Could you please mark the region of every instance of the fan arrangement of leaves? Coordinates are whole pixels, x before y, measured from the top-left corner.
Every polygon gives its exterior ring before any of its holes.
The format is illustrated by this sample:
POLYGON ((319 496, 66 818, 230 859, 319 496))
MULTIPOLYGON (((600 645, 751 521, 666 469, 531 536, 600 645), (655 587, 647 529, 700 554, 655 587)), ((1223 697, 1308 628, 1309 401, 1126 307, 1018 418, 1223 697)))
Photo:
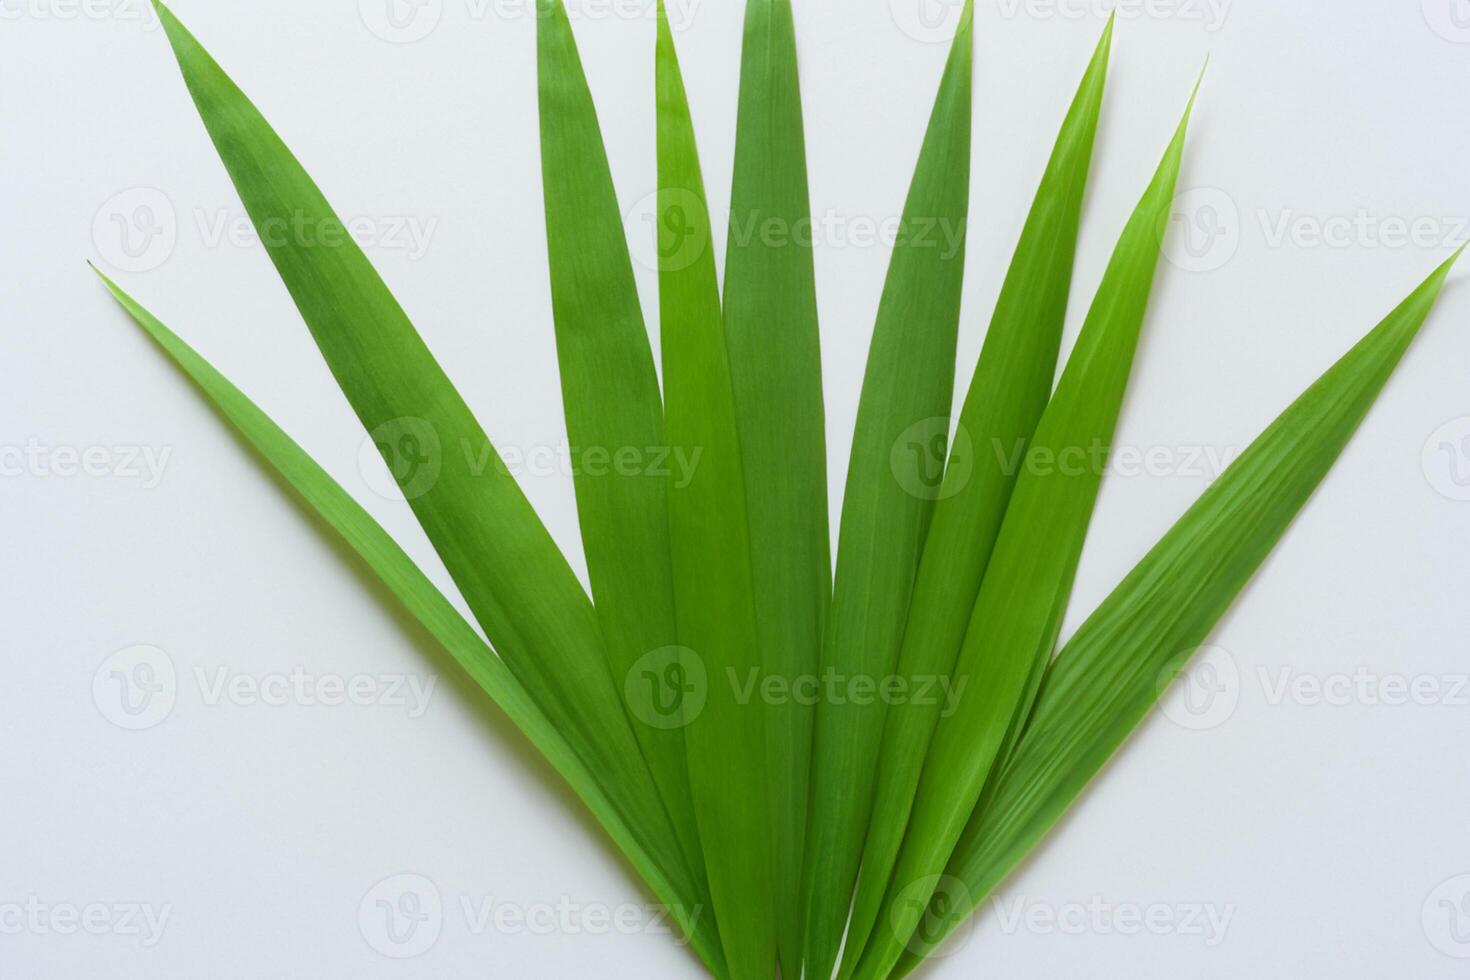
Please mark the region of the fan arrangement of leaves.
MULTIPOLYGON (((393 471, 489 644, 352 497, 221 374, 110 280, 112 294, 306 503, 339 533, 572 786, 717 977, 894 978, 912 972, 1041 839, 1147 713, 1273 547, 1338 456, 1425 320, 1455 259, 1446 262, 1287 409, 1168 532, 1058 652, 1060 626, 1102 476, 1102 465, 1034 467, 1016 459, 1077 457, 1111 442, 1150 294, 1184 148, 1188 109, 1118 243, 1058 382, 1054 377, 1113 29, 1110 21, 1065 118, 1008 270, 959 420, 950 426, 964 251, 936 248, 932 228, 965 229, 970 179, 973 8, 964 7, 911 185, 870 343, 832 571, 816 296, 810 238, 730 234, 722 292, 693 129, 670 28, 660 3, 656 44, 660 387, 596 115, 562 0, 537 0, 542 163, 554 321, 568 435, 578 447, 667 447, 699 462, 687 482, 588 466, 574 476, 590 597, 414 327, 350 236, 307 241, 265 232, 274 227, 342 228, 322 193, 245 95, 166 7, 156 6, 194 102, 277 269, 343 392, 392 468, 406 439, 442 446, 429 487, 393 471), (828 683, 836 678, 842 696, 795 697, 828 683)), ((746 0, 731 220, 799 229, 810 222, 791 0, 746 0)))

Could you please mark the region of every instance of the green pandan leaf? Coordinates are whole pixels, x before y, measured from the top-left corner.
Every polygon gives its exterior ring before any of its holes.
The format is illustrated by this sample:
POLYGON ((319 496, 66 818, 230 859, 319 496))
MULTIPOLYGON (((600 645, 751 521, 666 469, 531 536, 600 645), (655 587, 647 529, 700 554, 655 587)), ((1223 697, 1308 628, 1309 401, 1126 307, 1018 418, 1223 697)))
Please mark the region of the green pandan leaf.
MULTIPOLYGON (((978 800, 1015 718, 1027 715, 1030 693, 1053 651, 1101 480, 1101 466, 1022 467, 953 673, 954 684, 966 686, 953 713, 941 718, 930 743, 908 825, 884 901, 890 928, 874 932, 856 975, 864 979, 885 977, 901 955, 978 800)), ((1065 370, 1032 438, 1032 449, 1054 459, 1090 459, 1088 448, 1111 443, 1146 311, 1181 163, 1187 126, 1194 101, 1192 97, 1161 164, 1121 236, 1065 370)))
POLYGON ((1198 500, 1087 620, 1048 669, 1029 724, 987 810, 976 814, 949 862, 946 908, 930 907, 924 934, 915 936, 897 974, 908 974, 1038 843, 1138 725, 1203 642, 1285 532, 1350 440, 1432 309, 1458 252, 1292 404, 1198 500))
POLYGON ((218 371, 104 275, 103 281, 127 313, 155 340, 167 356, 184 371, 225 418, 325 522, 345 540, 402 603, 565 778, 689 936, 696 951, 717 976, 723 968, 713 920, 701 907, 699 896, 665 875, 658 856, 649 852, 639 840, 646 835, 629 826, 596 777, 513 674, 379 524, 298 445, 218 371))
MULTIPOLYGON (((747 494, 759 647, 763 675, 788 684, 815 675, 831 587, 823 398, 804 135, 791 0, 746 0, 730 225, 724 284, 726 333, 747 494)), ((765 911, 779 935, 781 958, 788 975, 800 971, 800 871, 809 789, 813 708, 799 698, 761 707, 767 722, 768 783, 776 862, 772 906, 765 911)), ((751 935, 751 961, 768 974, 762 929, 751 935)))
MULTIPOLYGON (((877 684, 894 673, 915 576, 936 499, 923 484, 895 479, 892 454, 918 432, 943 441, 946 431, 924 431, 951 411, 969 203, 973 57, 973 7, 967 3, 945 68, 905 206, 870 346, 843 502, 836 577, 820 666, 822 676, 877 684)), ((813 976, 832 976, 867 830, 886 702, 882 699, 827 699, 818 701, 803 888, 806 971, 813 976)))
POLYGON ((495 649, 599 781, 643 844, 687 895, 700 892, 633 732, 609 667, 596 613, 573 572, 474 417, 400 307, 315 184, 252 103, 168 9, 157 4, 160 17, 198 111, 271 258, 344 394, 383 453, 423 528, 495 649), (281 228, 313 228, 313 235, 279 234, 281 228))
MULTIPOLYGON (((554 320, 568 437, 586 465, 595 451, 616 462, 626 453, 655 454, 666 444, 658 382, 637 294, 628 247, 597 117, 562 0, 539 0, 537 29, 541 157, 554 320)), ((649 473, 649 466, 574 466, 576 494, 592 592, 616 683, 625 687, 646 658, 675 644, 676 633, 666 479, 649 473)), ((652 723, 633 705, 633 726, 694 872, 702 877, 704 868, 691 798, 681 729, 652 723)))
MULTIPOLYGON (((939 498, 915 583, 896 674, 914 687, 941 688, 941 697, 901 699, 888 711, 876 773, 876 787, 843 964, 843 976, 851 975, 875 925, 922 770, 925 751, 946 702, 949 680, 1018 471, 1009 461, 1026 448, 1050 396, 1070 289, 1081 211, 1105 86, 1113 29, 1110 21, 1085 73, 1061 129, 1010 266, 958 424, 956 443, 937 494, 939 498)), ((918 464, 933 467, 943 462, 943 454, 920 455, 918 464)))
POLYGON ((760 669, 746 499, 736 412, 713 254, 711 225, 690 113, 669 24, 660 3, 656 57, 660 325, 664 371, 666 424, 672 449, 698 461, 685 481, 672 481, 669 496, 679 647, 649 666, 648 678, 671 709, 682 701, 690 778, 715 908, 735 977, 769 977, 774 960, 771 944, 774 853, 769 797, 765 716, 758 703, 740 704, 728 677, 760 669))

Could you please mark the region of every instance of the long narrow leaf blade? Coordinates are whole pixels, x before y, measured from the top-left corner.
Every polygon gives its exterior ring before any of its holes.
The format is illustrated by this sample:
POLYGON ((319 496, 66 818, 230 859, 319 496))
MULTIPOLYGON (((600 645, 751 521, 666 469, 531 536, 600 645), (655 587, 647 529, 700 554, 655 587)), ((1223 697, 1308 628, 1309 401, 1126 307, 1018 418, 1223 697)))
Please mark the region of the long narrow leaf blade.
POLYGON ((613 683, 595 612, 567 563, 475 419, 398 304, 309 176, 251 102, 165 6, 155 4, 197 109, 272 260, 337 381, 365 428, 378 441, 417 517, 492 644, 615 801, 630 826, 651 832, 642 843, 682 883, 693 879, 613 683), (308 228, 311 234, 281 234, 282 229, 308 228), (421 465, 401 467, 402 456, 421 465))
POLYGON ((1091 460, 1086 451, 1111 442, 1144 319, 1181 162, 1187 126, 1194 102, 1193 95, 1155 176, 1123 232, 1063 376, 1036 429, 1032 445, 1047 458, 1074 462, 1052 468, 1024 467, 1009 504, 954 673, 954 683, 967 686, 955 712, 938 723, 929 747, 912 812, 884 903, 891 928, 876 932, 858 970, 858 977, 884 977, 900 957, 977 802, 1015 716, 1026 713, 1027 688, 1052 655, 1101 479, 1101 465, 1076 465, 1075 459, 1091 460))
MULTIPOLYGON (((877 768, 877 783, 843 965, 843 976, 851 975, 875 925, 923 765, 924 752, 949 696, 947 686, 1017 474, 1007 461, 1026 448, 1050 396, 1069 295, 1082 206, 1105 86, 1113 26, 1109 21, 1064 120, 1007 274, 963 408, 921 561, 896 673, 914 689, 923 684, 936 696, 901 700, 889 708, 877 768)), ((933 485, 933 471, 944 457, 916 445, 911 476, 915 485, 933 485)))
POLYGON ((641 834, 631 829, 595 777, 531 698, 519 681, 379 524, 296 443, 218 371, 114 283, 99 274, 117 301, 199 388, 228 421, 326 523, 339 533, 401 602, 563 776, 690 937, 694 949, 717 976, 723 968, 712 918, 702 913, 697 894, 682 892, 640 842, 641 834))
POLYGON ((682 480, 671 480, 669 502, 680 650, 648 672, 670 713, 683 706, 689 773, 715 908, 734 977, 765 978, 772 971, 770 897, 773 891, 774 854, 768 790, 765 715, 756 704, 739 704, 727 676, 760 670, 745 489, 735 408, 712 246, 712 232, 689 106, 665 9, 659 3, 656 57, 660 333, 664 368, 666 425, 672 450, 699 461, 682 480), (702 676, 703 682, 686 701, 689 678, 702 676))
MULTIPOLYGON (((831 586, 823 399, 803 126, 791 0, 748 0, 745 18, 725 291, 726 330, 747 491, 759 642, 764 676, 790 685, 815 674, 831 586)), ((778 924, 782 961, 789 974, 800 970, 799 881, 807 805, 813 711, 793 698, 767 706, 770 797, 776 856, 773 920, 778 924)))
MULTIPOLYGON (((878 312, 859 407, 843 504, 836 579, 823 647, 821 673, 848 686, 868 682, 875 691, 894 673, 911 593, 934 506, 934 496, 894 477, 891 450, 931 420, 947 415, 952 403, 969 200, 973 57, 973 5, 967 1, 942 78, 909 192, 878 312)), ((830 978, 837 956, 870 815, 873 781, 885 716, 883 698, 821 698, 817 705, 803 889, 806 971, 811 976, 830 978)))
POLYGON ((946 872, 960 883, 950 891, 951 907, 929 909, 924 936, 916 936, 896 975, 906 975, 985 898, 1057 822, 1155 704, 1170 680, 1183 668, 1288 529, 1356 431, 1434 306, 1458 252, 1279 416, 1183 516, 1087 620, 1050 666, 1029 726, 989 808, 973 819, 946 872))
MULTIPOLYGON (((538 79, 542 173, 555 330, 568 436, 584 464, 574 467, 575 488, 592 592, 615 681, 624 684, 643 657, 675 644, 676 631, 668 517, 668 488, 661 469, 647 461, 631 468, 620 464, 626 453, 655 454, 665 443, 660 395, 619 208, 595 109, 562 0, 540 0, 538 11, 538 79), (597 452, 618 465, 591 465, 597 452)), ((681 729, 654 724, 632 711, 632 723, 694 872, 703 873, 681 729)))

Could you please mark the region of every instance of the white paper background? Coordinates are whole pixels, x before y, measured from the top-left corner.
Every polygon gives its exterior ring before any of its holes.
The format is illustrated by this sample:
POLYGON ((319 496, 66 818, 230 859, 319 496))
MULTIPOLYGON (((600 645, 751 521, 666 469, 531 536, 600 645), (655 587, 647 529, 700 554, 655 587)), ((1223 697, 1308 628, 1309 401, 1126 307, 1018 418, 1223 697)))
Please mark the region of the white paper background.
MULTIPOLYGON (((0 781, 0 975, 33 978, 698 976, 695 964, 640 910, 645 894, 546 768, 277 485, 113 305, 82 263, 94 258, 233 378, 371 508, 440 584, 449 581, 404 506, 373 493, 383 472, 358 465, 362 435, 260 248, 230 243, 242 214, 157 29, 133 0, 0 0, 0 541, 4 541, 0 781), (425 705, 266 703, 249 688, 299 671, 394 699, 388 679, 438 680, 425 705), (164 688, 141 717, 123 713, 117 677, 148 679, 164 688), (418 898, 419 932, 385 934, 386 911, 418 898), (94 472, 64 476, 75 451, 94 472)), ((1199 715, 1178 700, 1146 726, 933 977, 1458 977, 1470 956, 1465 597, 1470 587, 1470 293, 1461 276, 1335 472, 1214 638, 1213 672, 1196 676, 1199 715), (1423 704, 1385 704, 1411 683, 1423 704)), ((1470 210, 1470 6, 1463 0, 1153 1, 1124 4, 1082 239, 1067 343, 1207 53, 1212 57, 1182 182, 1181 217, 1159 280, 1117 443, 1156 460, 1106 480, 1066 628, 1069 633, 1214 475, 1207 457, 1237 450, 1465 237, 1470 210)), ((425 0, 390 23, 384 1, 178 0, 177 11, 268 115, 345 216, 380 236, 368 251, 497 443, 527 451, 563 445, 540 206, 531 0, 425 0)), ((864 236, 899 210, 945 54, 946 5, 797 3, 814 214, 827 221, 817 258, 834 512, 887 251, 864 236)), ((972 226, 961 342, 962 392, 1015 239, 1065 106, 1102 25, 1101 0, 1001 0, 980 5, 972 226)), ((630 211, 653 189, 652 25, 642 2, 585 0, 575 21, 621 200, 630 211)), ((685 0, 672 8, 710 188, 729 187, 741 8, 728 0, 685 0)), ((522 482, 580 571, 571 481, 551 467, 522 482)), ((653 273, 639 267, 645 309, 653 310, 653 273)))

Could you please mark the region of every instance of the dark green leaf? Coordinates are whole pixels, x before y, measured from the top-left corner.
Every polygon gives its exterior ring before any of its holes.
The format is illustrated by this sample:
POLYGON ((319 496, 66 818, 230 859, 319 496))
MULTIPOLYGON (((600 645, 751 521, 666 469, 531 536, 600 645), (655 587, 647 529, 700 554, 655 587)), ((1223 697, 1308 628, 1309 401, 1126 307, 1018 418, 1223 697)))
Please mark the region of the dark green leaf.
POLYGON ((101 277, 118 302, 196 384, 222 414, 319 516, 338 532, 401 602, 554 766, 571 785, 692 940, 693 947, 717 976, 723 968, 713 918, 705 912, 696 893, 685 891, 663 871, 659 859, 639 842, 648 835, 629 827, 613 800, 606 794, 595 777, 506 666, 373 518, 283 431, 212 366, 105 276, 101 277))
MULTIPOLYGON (((616 684, 638 684, 634 675, 646 658, 675 644, 676 632, 668 515, 668 484, 659 465, 666 457, 660 392, 640 307, 624 230, 596 114, 562 0, 538 0, 538 66, 541 149, 551 288, 562 390, 569 439, 576 452, 575 487, 593 597, 616 684)), ((634 728, 694 872, 702 876, 703 867, 680 728, 650 723, 641 701, 630 705, 634 728)))
POLYGON ((844 495, 836 579, 823 647, 821 678, 834 678, 855 696, 820 698, 817 707, 803 890, 806 971, 813 976, 832 976, 869 820, 874 775, 885 716, 885 698, 859 696, 859 690, 879 691, 894 672, 914 579, 937 497, 928 486, 894 470, 893 458, 918 437, 927 453, 931 439, 945 440, 952 399, 969 199, 973 52, 973 7, 967 3, 949 56, 908 195, 871 342, 844 495))
POLYGON ((650 667, 649 679, 670 709, 683 706, 690 776, 713 897, 734 977, 769 977, 774 963, 772 908, 774 857, 768 786, 765 718, 757 702, 739 704, 729 676, 744 677, 761 666, 757 643, 749 535, 737 421, 712 249, 711 226, 690 113, 670 28, 660 3, 656 65, 658 170, 659 287, 667 427, 672 450, 698 462, 684 481, 671 482, 670 507, 680 648, 650 667))
POLYGON ((909 822, 884 902, 890 928, 875 931, 856 974, 863 979, 884 977, 900 957, 977 802, 1014 719, 1028 713, 1030 689, 1051 656, 1071 588, 1142 327, 1182 159, 1193 96, 1155 176, 1123 232, 1056 391, 1041 418, 1011 497, 953 675, 955 687, 965 686, 955 711, 940 719, 929 746, 909 822))
POLYGON ((1292 404, 1202 496, 1086 621, 1049 668, 1030 723, 988 809, 975 816, 950 862, 949 908, 931 907, 924 935, 915 937, 897 975, 908 974, 1039 842, 1137 726, 1203 642, 1308 501, 1366 415, 1434 305, 1458 252, 1292 404))
MULTIPOLYGON (((803 123, 790 0, 748 0, 745 19, 725 293, 726 329, 747 492, 759 644, 764 676, 789 684, 815 674, 831 586, 823 401, 803 123)), ((776 858, 774 906, 768 911, 777 928, 786 973, 797 973, 800 962, 799 886, 807 805, 813 716, 811 706, 788 699, 767 707, 770 800, 776 858)))
POLYGON ((419 520, 493 646, 602 785, 642 844, 687 894, 699 891, 635 738, 611 675, 594 609, 565 560, 473 416, 404 313, 315 184, 255 107, 166 7, 156 6, 200 115, 271 258, 343 392, 384 455, 419 520))
MULTIPOLYGON (((1067 113, 1010 266, 961 415, 949 463, 935 491, 939 498, 919 569, 896 674, 917 690, 922 684, 932 695, 901 700, 889 708, 877 770, 877 785, 843 965, 843 976, 851 975, 875 925, 921 773, 925 750, 947 700, 951 674, 1018 471, 1012 460, 1026 448, 1050 396, 1071 283, 1081 209, 1106 80, 1113 25, 1110 20, 1067 113)), ((934 486, 934 474, 944 460, 943 447, 927 452, 920 437, 908 475, 914 486, 934 486)))

